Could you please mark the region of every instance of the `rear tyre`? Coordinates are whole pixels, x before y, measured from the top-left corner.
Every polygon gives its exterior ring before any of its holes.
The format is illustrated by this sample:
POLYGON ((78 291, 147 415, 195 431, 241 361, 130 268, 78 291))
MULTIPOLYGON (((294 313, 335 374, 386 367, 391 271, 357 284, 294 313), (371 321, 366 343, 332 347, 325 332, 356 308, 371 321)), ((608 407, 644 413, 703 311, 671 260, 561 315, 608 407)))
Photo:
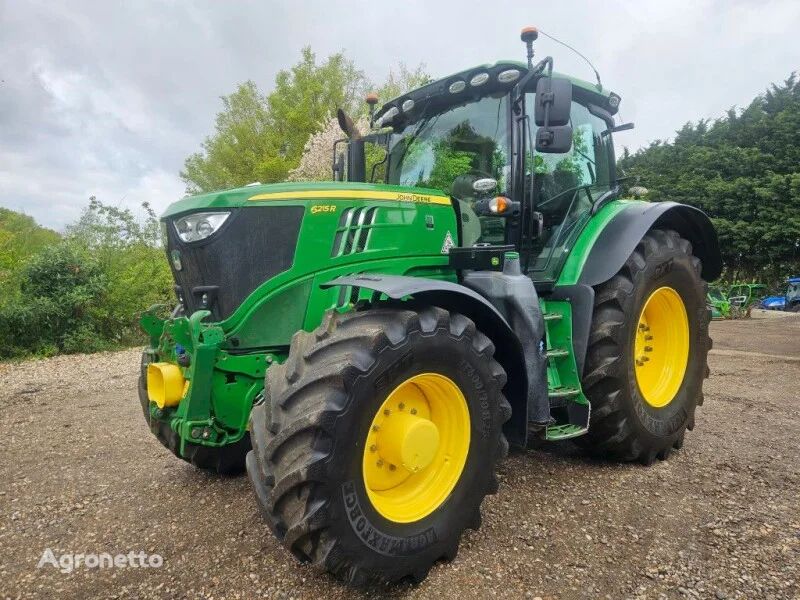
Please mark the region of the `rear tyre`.
POLYGON ((138 382, 138 393, 145 420, 151 431, 163 446, 169 449, 174 455, 200 469, 210 471, 222 475, 231 476, 241 474, 245 469, 246 454, 251 450, 250 436, 247 432, 244 437, 235 443, 221 447, 209 447, 190 443, 186 443, 186 456, 180 455, 180 439, 176 432, 166 422, 150 418, 150 403, 147 392, 146 381, 147 366, 149 362, 148 355, 145 351, 142 355, 140 375, 138 382))
POLYGON ((437 559, 454 559, 463 530, 480 526, 479 507, 485 495, 497 491, 495 465, 509 450, 501 428, 512 412, 501 392, 506 380, 505 372, 493 358, 494 346, 466 316, 431 307, 418 310, 383 308, 340 314, 331 311, 314 333, 298 332, 293 338, 287 362, 268 369, 264 403, 255 407, 250 415, 254 449, 247 457, 247 466, 260 507, 271 530, 296 557, 355 585, 423 579, 437 559))
POLYGON ((692 253, 691 244, 674 231, 654 229, 646 234, 619 272, 610 280, 596 287, 593 319, 582 385, 592 407, 589 434, 575 441, 594 453, 621 461, 638 461, 648 465, 656 459, 666 459, 672 450, 682 447, 685 430, 694 428, 695 407, 702 404, 702 380, 708 376, 707 354, 712 344, 707 332, 711 314, 705 303, 707 284, 701 279, 701 262, 692 253))

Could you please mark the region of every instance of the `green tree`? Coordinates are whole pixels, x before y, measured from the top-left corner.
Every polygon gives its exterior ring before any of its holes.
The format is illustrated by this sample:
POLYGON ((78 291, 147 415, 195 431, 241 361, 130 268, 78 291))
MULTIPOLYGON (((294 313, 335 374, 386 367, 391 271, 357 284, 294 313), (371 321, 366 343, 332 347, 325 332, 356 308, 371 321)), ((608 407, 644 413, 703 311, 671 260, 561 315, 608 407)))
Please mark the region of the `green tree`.
POLYGON ((618 165, 630 177, 630 185, 638 183, 649 189, 648 199, 655 201, 673 200, 697 206, 710 215, 717 229, 728 278, 758 278, 772 283, 800 271, 800 146, 797 139, 800 128, 800 79, 794 74, 780 84, 774 84, 742 110, 731 109, 719 120, 685 124, 677 133, 673 142, 656 141, 634 154, 624 153, 618 165))
POLYGON ((96 261, 87 254, 66 242, 46 247, 30 261, 22 272, 21 296, 0 309, 0 356, 13 356, 32 352, 49 354, 61 351, 70 352, 99 350, 104 347, 103 341, 94 325, 96 308, 102 304, 106 286, 106 280, 96 261))
POLYGON ((223 109, 216 117, 215 132, 202 143, 202 151, 187 157, 181 176, 186 183, 189 194, 244 185, 253 181, 272 182, 285 180, 290 170, 298 166, 305 145, 311 135, 320 129, 339 106, 351 112, 357 110, 367 86, 363 73, 342 53, 334 54, 318 65, 310 47, 304 47, 300 61, 292 67, 277 74, 273 92, 263 96, 253 81, 244 82, 233 94, 222 98, 223 109))
POLYGON ((173 279, 161 243, 160 225, 155 213, 147 203, 142 204, 146 217, 141 221, 130 210, 106 205, 92 197, 89 205, 76 223, 67 228, 67 240, 72 246, 93 257, 105 278, 106 286, 103 301, 97 303, 92 314, 95 327, 103 339, 114 344, 134 343, 141 339, 141 332, 138 326, 138 317, 142 310, 154 304, 168 304, 174 302, 173 279))
POLYGON ((239 186, 258 180, 273 181, 281 167, 271 130, 271 124, 265 98, 251 80, 239 85, 235 93, 222 97, 223 109, 216 117, 214 134, 206 138, 202 144, 202 151, 189 156, 180 175, 186 184, 186 191, 191 194, 239 186))
POLYGON ((0 306, 16 297, 19 291, 21 274, 30 258, 47 246, 57 243, 60 239, 59 234, 54 231, 40 227, 32 217, 4 208, 0 208, 0 306))

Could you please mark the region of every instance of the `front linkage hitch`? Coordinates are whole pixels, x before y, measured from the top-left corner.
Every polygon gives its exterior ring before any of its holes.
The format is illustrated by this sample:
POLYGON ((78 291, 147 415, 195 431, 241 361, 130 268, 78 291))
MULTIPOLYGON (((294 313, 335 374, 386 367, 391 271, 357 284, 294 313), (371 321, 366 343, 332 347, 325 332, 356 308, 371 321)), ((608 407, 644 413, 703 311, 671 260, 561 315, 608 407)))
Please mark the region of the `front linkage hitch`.
POLYGON ((186 457, 186 443, 211 447, 222 447, 236 443, 246 434, 248 417, 253 404, 262 393, 266 368, 275 361, 282 362, 280 356, 266 352, 243 354, 232 354, 222 348, 226 338, 223 329, 217 325, 202 322, 212 313, 204 310, 197 311, 188 317, 174 316, 164 319, 157 316, 164 306, 156 305, 144 312, 139 322, 151 340, 146 352, 147 384, 151 429, 154 421, 167 423, 180 439, 179 455, 186 457))

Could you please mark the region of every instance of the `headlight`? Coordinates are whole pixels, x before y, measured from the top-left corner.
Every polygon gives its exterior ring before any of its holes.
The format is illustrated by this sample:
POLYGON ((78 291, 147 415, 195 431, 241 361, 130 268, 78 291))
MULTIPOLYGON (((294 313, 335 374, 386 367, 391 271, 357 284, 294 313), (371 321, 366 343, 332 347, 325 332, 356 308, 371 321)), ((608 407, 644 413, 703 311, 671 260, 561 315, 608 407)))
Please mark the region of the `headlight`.
POLYGON ((187 215, 174 221, 175 228, 181 240, 185 242, 193 242, 205 239, 213 234, 219 229, 229 216, 230 212, 201 212, 187 215))

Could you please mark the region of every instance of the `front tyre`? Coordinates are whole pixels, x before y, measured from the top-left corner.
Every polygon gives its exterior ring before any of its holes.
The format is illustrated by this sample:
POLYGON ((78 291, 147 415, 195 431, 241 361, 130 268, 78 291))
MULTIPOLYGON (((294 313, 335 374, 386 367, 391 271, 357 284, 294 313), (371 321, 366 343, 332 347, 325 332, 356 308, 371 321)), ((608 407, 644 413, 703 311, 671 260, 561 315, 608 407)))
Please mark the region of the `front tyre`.
POLYGON ((264 403, 254 408, 250 416, 254 449, 247 457, 248 472, 267 523, 278 538, 297 557, 354 584, 424 579, 435 560, 454 558, 463 530, 480 526, 479 507, 485 495, 496 491, 495 464, 509 449, 501 428, 512 412, 502 393, 506 374, 493 358, 494 346, 466 316, 431 307, 418 310, 383 308, 340 314, 331 311, 316 331, 295 334, 286 363, 268 369, 264 403))
POLYGON ((595 288, 595 303, 584 376, 582 385, 592 407, 589 434, 575 441, 596 453, 621 461, 638 461, 649 465, 655 458, 666 459, 673 448, 680 448, 683 443, 685 429, 693 429, 695 408, 702 403, 702 383, 708 373, 707 354, 711 346, 708 330, 710 314, 705 302, 707 286, 701 277, 701 265, 689 242, 674 231, 654 229, 646 234, 620 271, 612 279, 595 288))

